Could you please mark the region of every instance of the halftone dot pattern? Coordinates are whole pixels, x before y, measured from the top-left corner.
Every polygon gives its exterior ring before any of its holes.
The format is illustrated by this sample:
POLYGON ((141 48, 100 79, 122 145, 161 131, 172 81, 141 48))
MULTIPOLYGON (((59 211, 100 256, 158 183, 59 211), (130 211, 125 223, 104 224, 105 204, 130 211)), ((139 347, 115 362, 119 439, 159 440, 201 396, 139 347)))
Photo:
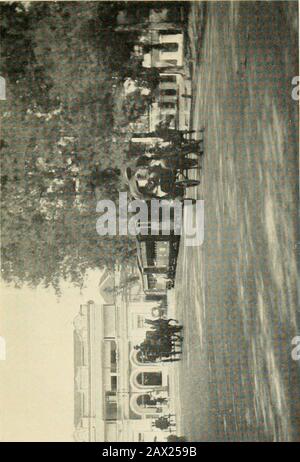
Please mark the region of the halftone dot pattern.
POLYGON ((180 410, 182 429, 190 441, 283 441, 300 439, 300 431, 299 366, 291 357, 291 339, 300 331, 296 281, 297 271, 296 257, 298 184, 298 103, 292 99, 292 77, 298 73, 298 36, 294 21, 298 11, 297 2, 206 2, 203 15, 203 4, 192 5, 188 28, 190 40, 198 44, 197 61, 193 77, 193 129, 205 126, 203 167, 199 176, 202 182, 197 194, 205 202, 205 222, 204 245, 199 249, 180 248, 176 284, 177 315, 185 325, 185 343, 179 378, 180 410))
MULTIPOLYGON (((196 192, 205 204, 205 227, 204 244, 199 248, 181 246, 178 259, 176 282, 176 315, 184 326, 184 349, 181 364, 176 363, 174 369, 178 382, 178 416, 182 432, 189 441, 277 441, 300 440, 299 364, 291 359, 291 339, 300 333, 296 282, 297 266, 296 255, 297 231, 299 119, 298 104, 292 98, 292 78, 298 74, 298 2, 192 2, 186 31, 190 41, 191 57, 194 61, 192 128, 199 129, 205 125, 205 150, 202 168, 197 174, 202 183, 196 192)), ((111 84, 103 70, 106 57, 90 47, 90 29, 78 28, 78 37, 50 52, 49 65, 57 84, 59 72, 67 77, 61 81, 60 90, 65 117, 53 113, 54 125, 44 114, 30 120, 31 132, 26 124, 30 117, 6 128, 11 140, 23 138, 16 163, 16 182, 20 172, 26 194, 32 187, 32 177, 24 174, 26 164, 37 147, 30 141, 34 132, 41 155, 57 148, 59 139, 70 136, 77 140, 67 148, 84 166, 81 180, 84 185, 84 170, 89 176, 92 162, 101 168, 114 167, 124 162, 125 154, 106 143, 114 128, 112 119, 104 108, 111 103, 111 84)), ((62 217, 52 226, 58 204, 50 201, 45 205, 49 226, 44 240, 40 240, 39 215, 34 217, 29 236, 22 234, 21 219, 17 214, 18 239, 27 240, 28 251, 18 255, 14 261, 20 277, 25 276, 30 261, 33 265, 32 282, 37 283, 46 273, 46 285, 51 283, 51 274, 56 289, 67 268, 64 249, 72 263, 68 276, 79 281, 87 266, 96 268, 116 262, 116 255, 128 254, 131 244, 127 238, 107 238, 105 242, 96 234, 95 199, 88 188, 81 191, 78 209, 73 205, 75 182, 65 185, 62 217)), ((34 52, 47 54, 47 44, 44 39, 42 48, 34 52)), ((14 252, 15 241, 7 252, 14 252)), ((112 188, 108 193, 112 198, 115 192, 112 188)), ((73 27, 65 16, 66 26, 73 27)), ((11 95, 7 87, 7 102, 11 95)), ((28 94, 32 91, 29 79, 28 94)))
MULTIPOLYGON (((113 123, 114 109, 113 69, 117 69, 116 57, 112 58, 99 39, 100 34, 93 30, 95 18, 102 6, 102 2, 71 4, 57 3, 37 6, 35 12, 38 18, 24 42, 20 39, 15 45, 7 40, 13 56, 20 50, 18 64, 15 59, 11 65, 20 77, 11 76, 7 90, 7 100, 1 103, 10 115, 3 120, 1 137, 10 142, 6 154, 13 172, 8 172, 15 182, 17 191, 7 208, 14 208, 14 200, 22 202, 26 217, 19 218, 18 212, 7 220, 7 234, 19 238, 19 242, 14 242, 7 248, 7 274, 14 273, 17 279, 25 278, 34 285, 45 282, 58 288, 60 276, 68 276, 75 282, 82 283, 82 276, 88 269, 102 267, 106 264, 111 267, 118 260, 125 259, 133 245, 131 240, 120 238, 104 243, 96 233, 97 216, 95 186, 91 180, 97 168, 101 171, 113 167, 122 167, 126 158, 126 142, 119 140, 119 132, 113 123), (23 231, 23 224, 27 221, 30 232, 23 231), (117 148, 113 142, 113 134, 121 145, 117 148), (30 50, 30 60, 24 51, 30 50), (31 33, 33 38, 29 47, 31 33)), ((102 188, 99 180, 100 195, 116 200, 118 181, 112 182, 102 188)), ((109 24, 104 24, 108 41, 111 30, 109 24)), ((21 29, 21 22, 16 21, 16 29, 21 29)), ((12 23, 15 12, 11 6, 12 23)), ((11 36, 15 32, 11 26, 11 36)), ((23 31, 17 30, 20 37, 23 31)), ((9 170, 6 164, 5 173, 9 170)))

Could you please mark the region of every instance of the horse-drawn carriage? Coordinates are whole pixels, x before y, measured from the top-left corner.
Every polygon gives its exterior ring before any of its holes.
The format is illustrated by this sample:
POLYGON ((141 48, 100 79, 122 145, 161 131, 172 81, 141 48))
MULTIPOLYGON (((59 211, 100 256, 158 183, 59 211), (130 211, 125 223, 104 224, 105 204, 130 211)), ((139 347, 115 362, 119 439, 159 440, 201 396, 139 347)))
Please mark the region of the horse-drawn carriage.
POLYGON ((144 155, 139 158, 134 168, 127 167, 125 171, 125 177, 128 184, 131 198, 146 201, 151 201, 151 199, 163 199, 172 201, 177 200, 183 201, 185 198, 186 189, 190 187, 197 186, 200 180, 188 179, 188 170, 198 168, 198 159, 187 158, 187 152, 177 156, 175 153, 168 152, 166 153, 160 153, 144 155))
MULTIPOLYGON (((159 146, 148 148, 148 151, 138 158, 134 167, 126 167, 125 176, 132 199, 146 202, 148 209, 148 219, 142 223, 138 220, 137 225, 141 230, 147 228, 147 232, 143 234, 143 232, 137 235, 138 258, 138 266, 142 274, 143 282, 146 286, 145 291, 151 291, 150 284, 156 281, 158 285, 165 278, 165 289, 171 288, 174 284, 180 237, 180 231, 176 230, 175 206, 178 201, 184 206, 195 203, 195 199, 186 198, 186 189, 198 185, 199 181, 188 177, 189 170, 199 168, 198 158, 189 158, 190 153, 201 155, 200 143, 196 141, 185 141, 180 133, 176 143, 170 140, 159 146), (159 214, 154 218, 157 222, 153 224, 152 207, 152 199, 160 200, 159 214), (163 247, 167 248, 168 259, 162 266, 155 258, 159 252, 163 253, 163 247), (163 209, 168 203, 168 219, 167 228, 170 233, 165 233, 163 209), (157 229, 157 233, 152 233, 153 228, 157 229), (148 232, 151 228, 150 236, 148 232), (146 250, 142 249, 146 246, 146 250)), ((153 291, 159 289, 154 284, 153 291)), ((171 130, 167 133, 175 131, 171 130)))

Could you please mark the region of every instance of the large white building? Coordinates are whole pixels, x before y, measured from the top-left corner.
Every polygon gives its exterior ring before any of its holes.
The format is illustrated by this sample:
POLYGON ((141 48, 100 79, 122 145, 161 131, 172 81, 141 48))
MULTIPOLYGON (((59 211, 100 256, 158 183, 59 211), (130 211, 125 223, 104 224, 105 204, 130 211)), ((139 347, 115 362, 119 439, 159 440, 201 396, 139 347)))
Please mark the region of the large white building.
POLYGON ((127 294, 117 297, 116 303, 100 305, 90 302, 82 306, 74 321, 74 368, 75 405, 74 420, 75 429, 74 436, 76 441, 165 441, 170 432, 157 429, 152 423, 160 416, 173 412, 172 368, 166 363, 144 363, 138 351, 133 347, 144 339, 147 328, 144 322, 146 318, 153 318, 155 302, 145 300, 137 292, 131 296, 127 294), (166 402, 159 406, 151 404, 153 396, 167 398, 166 402))
POLYGON ((141 24, 134 16, 120 13, 116 30, 121 31, 136 31, 140 32, 139 41, 135 46, 135 53, 141 57, 143 67, 159 69, 160 81, 156 101, 152 103, 147 114, 141 117, 141 120, 134 123, 137 132, 140 124, 141 131, 154 131, 157 125, 167 122, 170 127, 183 130, 189 128, 191 85, 189 74, 189 69, 185 66, 184 57, 184 16, 183 7, 173 3, 163 8, 151 9, 148 18, 141 24))
POLYGON ((190 83, 184 69, 184 35, 182 30, 158 29, 160 30, 149 30, 147 34, 147 41, 153 44, 159 44, 160 48, 153 48, 148 52, 144 54, 143 66, 158 68, 160 73, 160 79, 158 91, 159 95, 158 100, 151 105, 149 116, 149 130, 153 131, 158 124, 168 121, 170 127, 180 129, 186 129, 189 125, 189 107, 190 101, 186 98, 190 93, 190 83))

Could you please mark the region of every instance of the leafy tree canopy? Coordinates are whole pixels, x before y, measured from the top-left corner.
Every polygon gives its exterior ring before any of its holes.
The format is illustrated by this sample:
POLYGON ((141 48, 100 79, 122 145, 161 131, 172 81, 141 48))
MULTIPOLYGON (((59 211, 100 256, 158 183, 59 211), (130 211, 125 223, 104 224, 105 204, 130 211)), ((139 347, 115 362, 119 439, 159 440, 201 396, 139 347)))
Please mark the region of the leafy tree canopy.
MULTIPOLYGON (((145 109, 150 100, 137 94, 125 101, 120 89, 128 72, 143 85, 155 88, 157 76, 146 72, 140 74, 131 54, 133 44, 137 38, 137 33, 112 33, 120 10, 132 9, 131 3, 117 2, 31 2, 28 8, 21 2, 0 3, 1 57, 1 74, 7 81, 7 100, 1 102, 1 165, 2 275, 5 280, 20 286, 24 284, 53 286, 58 293, 61 279, 70 279, 74 284, 82 286, 87 269, 105 266, 113 268, 115 264, 132 258, 133 242, 126 237, 100 238, 96 232, 96 199, 109 197, 116 200, 123 183, 118 175, 106 175, 102 173, 110 169, 116 172, 126 161, 128 141, 127 128, 130 121, 135 120, 145 109), (121 108, 122 118, 118 112, 117 107, 121 108)), ((149 8, 154 6, 150 3, 142 8, 141 15, 146 15, 149 8)))

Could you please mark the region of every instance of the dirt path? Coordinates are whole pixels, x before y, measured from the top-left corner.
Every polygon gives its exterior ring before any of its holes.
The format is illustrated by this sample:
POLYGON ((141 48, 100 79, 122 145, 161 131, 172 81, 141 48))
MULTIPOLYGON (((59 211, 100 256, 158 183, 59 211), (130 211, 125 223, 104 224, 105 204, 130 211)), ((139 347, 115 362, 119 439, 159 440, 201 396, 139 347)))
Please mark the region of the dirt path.
MULTIPOLYGON (((205 200, 205 238, 203 246, 197 249, 181 247, 176 286, 178 316, 184 319, 186 335, 185 350, 181 370, 182 425, 189 440, 300 440, 299 362, 291 360, 292 338, 300 333, 296 279, 297 267, 298 133, 298 103, 291 99, 292 79, 298 72, 297 25, 295 3, 287 8, 284 3, 222 2, 208 2, 204 35, 195 39, 199 57, 194 78, 194 103, 193 124, 195 128, 205 126, 205 152, 202 171, 197 174, 203 182, 195 194, 205 200)), ((202 23, 197 27, 200 3, 192 6, 190 34, 203 33, 202 23)))

